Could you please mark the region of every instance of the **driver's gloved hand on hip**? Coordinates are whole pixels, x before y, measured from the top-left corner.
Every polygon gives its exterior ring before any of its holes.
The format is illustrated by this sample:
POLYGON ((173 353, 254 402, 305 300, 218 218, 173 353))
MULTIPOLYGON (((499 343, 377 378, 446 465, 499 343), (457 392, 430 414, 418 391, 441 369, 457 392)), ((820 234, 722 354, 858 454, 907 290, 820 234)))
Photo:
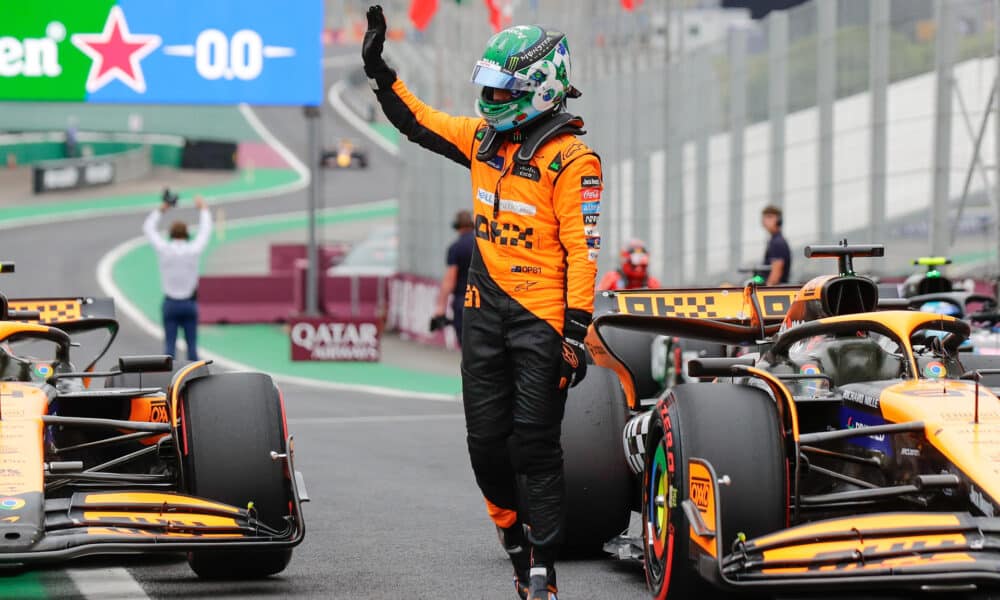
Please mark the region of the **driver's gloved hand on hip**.
POLYGON ((575 309, 566 309, 564 324, 564 338, 562 346, 562 361, 559 385, 559 389, 565 389, 577 385, 585 378, 587 369, 586 352, 584 341, 592 317, 590 313, 575 309))

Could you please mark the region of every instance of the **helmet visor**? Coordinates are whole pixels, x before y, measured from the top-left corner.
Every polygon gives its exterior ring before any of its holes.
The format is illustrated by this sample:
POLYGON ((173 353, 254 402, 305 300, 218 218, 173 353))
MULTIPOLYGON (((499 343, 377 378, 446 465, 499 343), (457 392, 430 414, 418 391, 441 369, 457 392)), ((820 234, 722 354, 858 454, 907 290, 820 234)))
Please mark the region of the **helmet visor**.
POLYGON ((501 70, 495 65, 484 61, 480 61, 476 65, 472 74, 471 81, 476 84, 486 87, 511 90, 519 90, 523 91, 531 89, 532 83, 525 76, 515 73, 508 73, 501 70))

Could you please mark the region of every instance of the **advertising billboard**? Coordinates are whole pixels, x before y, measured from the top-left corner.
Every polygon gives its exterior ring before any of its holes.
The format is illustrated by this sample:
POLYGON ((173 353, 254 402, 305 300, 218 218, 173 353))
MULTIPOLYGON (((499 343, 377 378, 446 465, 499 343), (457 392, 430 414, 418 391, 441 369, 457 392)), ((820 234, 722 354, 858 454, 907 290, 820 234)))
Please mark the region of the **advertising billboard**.
POLYGON ((102 103, 163 104, 211 104, 318 105, 322 100, 322 56, 323 0, 173 0, 164 3, 145 0, 47 0, 43 2, 0 0, 0 101, 64 101, 102 103))

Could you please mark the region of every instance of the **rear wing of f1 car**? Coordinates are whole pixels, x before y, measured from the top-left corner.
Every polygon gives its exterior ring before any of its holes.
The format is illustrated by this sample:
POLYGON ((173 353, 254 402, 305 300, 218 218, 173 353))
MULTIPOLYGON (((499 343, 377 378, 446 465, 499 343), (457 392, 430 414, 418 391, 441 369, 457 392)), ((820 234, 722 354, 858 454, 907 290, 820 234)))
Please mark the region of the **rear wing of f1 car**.
POLYGON ((799 289, 797 286, 763 287, 750 285, 745 288, 681 288, 657 290, 602 291, 595 304, 598 310, 587 337, 587 346, 596 364, 611 369, 617 373, 622 383, 629 407, 637 410, 639 401, 636 397, 634 377, 631 370, 601 332, 606 328, 612 327, 715 342, 727 345, 750 345, 777 332, 799 289))
POLYGON ((73 297, 63 298, 23 298, 7 300, 8 318, 14 320, 31 321, 46 325, 58 326, 85 320, 98 319, 115 320, 115 310, 113 298, 73 297))

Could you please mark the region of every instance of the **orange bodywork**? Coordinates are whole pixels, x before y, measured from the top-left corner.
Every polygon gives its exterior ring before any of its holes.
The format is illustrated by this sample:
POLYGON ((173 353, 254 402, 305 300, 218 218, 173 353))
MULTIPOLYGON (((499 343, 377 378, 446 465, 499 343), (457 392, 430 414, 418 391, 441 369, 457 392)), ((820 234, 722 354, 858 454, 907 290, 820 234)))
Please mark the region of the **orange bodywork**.
MULTIPOLYGON (((688 498, 692 501, 699 512, 706 527, 710 532, 715 533, 717 519, 716 510, 716 494, 714 477, 709 469, 702 462, 693 460, 688 462, 688 473, 689 487, 688 498)), ((714 536, 701 536, 695 531, 694 527, 690 527, 690 540, 715 559, 718 555, 717 548, 717 543, 714 536)))
POLYGON ((44 462, 43 425, 41 417, 47 413, 48 397, 41 389, 27 384, 12 382, 0 382, 0 495, 10 496, 34 492, 42 492, 44 487, 42 466, 44 462))
POLYGON ((748 542, 747 549, 752 552, 759 547, 776 546, 762 552, 763 563, 761 572, 773 575, 787 575, 830 572, 862 571, 931 563, 974 563, 974 558, 964 551, 956 551, 969 542, 964 532, 916 534, 913 531, 960 528, 961 522, 957 515, 941 513, 882 513, 877 514, 831 519, 802 525, 773 534, 760 537, 748 542), (847 539, 821 541, 822 536, 853 531, 847 539), (802 564, 789 566, 789 562, 802 564))
POLYGON ((84 522, 93 524, 104 523, 116 525, 143 524, 158 524, 166 526, 187 527, 237 527, 238 523, 234 518, 211 515, 196 515, 180 513, 171 513, 167 514, 147 512, 138 512, 88 511, 83 514, 84 522))
MULTIPOLYGON (((130 401, 130 413, 128 419, 132 421, 160 423, 168 423, 170 412, 167 402, 166 395, 145 396, 134 398, 130 401)), ((151 445, 157 442, 163 434, 153 434, 138 441, 144 445, 151 445)))
POLYGON ((783 424, 790 426, 792 437, 797 443, 799 436, 799 426, 797 409, 793 394, 789 391, 787 387, 779 378, 768 372, 754 367, 749 367, 747 373, 762 380, 767 384, 776 400, 780 418, 783 424))
POLYGON ((888 530, 918 527, 929 529, 960 526, 960 520, 956 515, 944 513, 882 513, 878 514, 853 516, 848 519, 833 519, 802 525, 775 533, 756 538, 751 542, 755 546, 764 546, 789 541, 800 537, 819 536, 856 529, 863 532, 867 530, 888 530))
POLYGON ((672 317, 742 321, 753 322, 779 320, 783 318, 798 290, 791 287, 757 288, 755 294, 761 310, 761 315, 756 315, 748 290, 737 288, 707 288, 656 290, 627 290, 615 292, 618 314, 657 317, 672 317))
POLYGON ((881 411, 886 420, 893 422, 923 421, 926 440, 960 470, 972 479, 987 495, 1000 499, 1000 455, 996 451, 995 441, 1000 439, 1000 400, 985 386, 979 386, 979 424, 974 423, 976 397, 975 384, 963 381, 941 380, 920 380, 903 382, 885 389, 880 396, 881 411))
POLYGON ((98 536, 116 536, 145 539, 158 538, 165 538, 169 539, 180 538, 184 539, 201 538, 205 538, 220 539, 224 538, 237 539, 247 537, 239 533, 207 533, 171 532, 153 531, 141 529, 124 527, 88 527, 84 530, 87 535, 98 536))
POLYGON ((165 501, 172 506, 188 508, 195 510, 206 510, 230 512, 234 514, 239 513, 239 509, 225 504, 220 503, 189 496, 151 492, 103 492, 87 495, 82 502, 86 505, 99 505, 105 508, 116 505, 129 506, 133 507, 146 504, 153 506, 162 505, 165 501))
POLYGON ((55 299, 51 300, 41 299, 34 300, 9 300, 8 305, 9 310, 28 311, 37 311, 39 315, 38 323, 50 324, 81 319, 82 313, 82 308, 80 300, 74 299, 55 299))

